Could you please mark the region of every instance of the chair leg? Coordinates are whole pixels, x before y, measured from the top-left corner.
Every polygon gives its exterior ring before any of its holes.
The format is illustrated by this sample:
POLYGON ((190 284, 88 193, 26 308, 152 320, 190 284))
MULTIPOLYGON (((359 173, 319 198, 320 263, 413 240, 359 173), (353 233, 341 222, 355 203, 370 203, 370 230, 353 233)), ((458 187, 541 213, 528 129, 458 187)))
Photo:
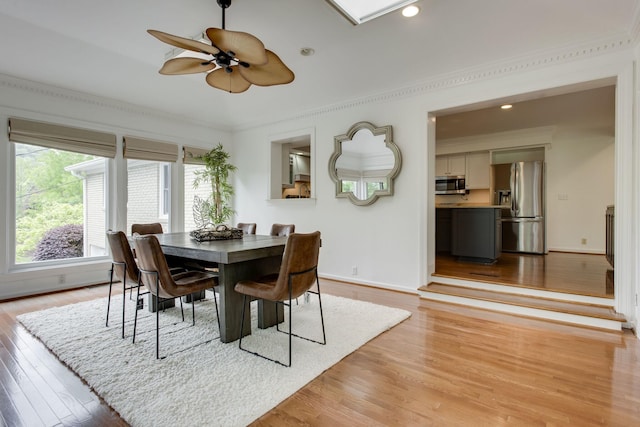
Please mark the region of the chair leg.
POLYGON ((179 297, 181 308, 182 319, 183 323, 185 319, 184 317, 184 314, 182 298, 180 297, 179 297))
POLYGON ((220 320, 218 307, 217 303, 217 299, 216 295, 215 288, 212 287, 213 294, 214 298, 214 303, 216 311, 216 315, 218 324, 219 332, 220 330, 220 320))
POLYGON ((110 302, 112 290, 113 278, 113 263, 110 272, 109 290, 108 295, 108 303, 106 317, 106 322, 105 326, 108 327, 109 316, 110 306, 110 302))
POLYGON ((326 338, 324 321, 323 314, 321 297, 319 280, 318 275, 316 269, 316 275, 317 293, 319 301, 319 305, 321 321, 323 336, 323 342, 320 344, 326 345, 326 338))
MULTIPOLYGON (((123 283, 123 293, 122 314, 122 335, 121 333, 123 340, 125 337, 125 305, 126 285, 126 263, 125 266, 125 272, 122 283, 123 283)), ((132 289, 131 287, 131 291, 132 293, 132 289)))
MULTIPOLYGON (((156 359, 159 359, 159 314, 160 310, 159 310, 160 299, 157 293, 154 297, 156 302, 156 306, 158 309, 156 309, 156 359)), ((155 288, 158 289, 158 287, 155 288)))
POLYGON ((247 294, 243 295, 243 305, 241 319, 240 331, 239 348, 240 349, 247 351, 248 350, 243 349, 242 346, 242 341, 244 326, 245 312, 246 308, 246 304, 247 294))
POLYGON ((141 277, 139 277, 138 282, 137 290, 136 303, 136 307, 134 319, 134 323, 133 336, 132 343, 135 343, 136 330, 137 324, 137 312, 138 314, 137 306, 137 302, 139 299, 140 295, 141 277))
MULTIPOLYGON (((292 305, 291 290, 291 286, 289 286, 289 335, 288 333, 289 347, 288 351, 289 355, 288 364, 285 366, 289 367, 291 366, 292 356, 292 305)), ((297 303, 297 298, 296 301, 297 303)))
POLYGON ((191 306, 192 304, 192 326, 195 326, 195 301, 192 297, 191 306))

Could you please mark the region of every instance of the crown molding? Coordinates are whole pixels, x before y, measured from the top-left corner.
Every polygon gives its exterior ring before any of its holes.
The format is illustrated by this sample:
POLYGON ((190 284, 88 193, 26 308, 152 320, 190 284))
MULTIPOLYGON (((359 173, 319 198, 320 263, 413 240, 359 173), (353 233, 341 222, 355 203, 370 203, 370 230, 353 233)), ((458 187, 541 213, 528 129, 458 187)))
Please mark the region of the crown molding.
POLYGON ((507 76, 518 73, 534 71, 554 65, 564 64, 633 49, 640 38, 640 16, 638 12, 629 33, 620 34, 587 42, 558 47, 534 53, 492 62, 432 77, 405 87, 342 102, 311 110, 273 122, 257 122, 237 127, 233 130, 247 130, 263 126, 294 120, 308 119, 319 116, 346 110, 370 104, 382 103, 394 100, 417 96, 436 91, 507 76))
POLYGON ((34 93, 41 96, 93 106, 118 112, 168 121, 174 121, 186 124, 190 124, 206 128, 230 132, 234 129, 222 124, 214 124, 196 120, 187 116, 177 116, 161 110, 150 109, 134 104, 128 103, 115 99, 103 97, 69 89, 58 87, 5 74, 0 74, 0 87, 34 93))

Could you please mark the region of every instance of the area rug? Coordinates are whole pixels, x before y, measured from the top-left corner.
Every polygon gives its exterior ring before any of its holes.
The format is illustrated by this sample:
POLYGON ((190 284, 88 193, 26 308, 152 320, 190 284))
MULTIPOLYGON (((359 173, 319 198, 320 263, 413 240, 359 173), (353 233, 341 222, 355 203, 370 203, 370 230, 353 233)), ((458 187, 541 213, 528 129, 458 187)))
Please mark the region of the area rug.
MULTIPOLYGON (((134 302, 125 297, 127 316, 125 324, 125 340, 121 338, 122 296, 112 297, 109 327, 105 327, 107 298, 19 315, 18 320, 62 361, 78 374, 100 396, 132 426, 186 425, 193 426, 241 426, 251 423, 333 365, 379 334, 391 328, 410 316, 409 311, 323 294, 322 301, 328 345, 320 345, 293 337, 293 367, 286 368, 238 349, 237 342, 225 344, 219 341, 212 293, 207 292, 207 299, 196 302, 196 325, 191 327, 191 304, 184 304, 185 319, 182 323, 179 305, 160 313, 160 352, 164 359, 155 360, 155 314, 150 313, 146 306, 139 312, 136 343, 132 345, 134 302)), ((286 361, 288 336, 272 328, 261 330, 257 328, 255 302, 252 306, 252 335, 243 340, 243 346, 286 361)), ((293 306, 294 333, 321 340, 321 330, 317 296, 312 295, 308 302, 301 298, 293 306)))

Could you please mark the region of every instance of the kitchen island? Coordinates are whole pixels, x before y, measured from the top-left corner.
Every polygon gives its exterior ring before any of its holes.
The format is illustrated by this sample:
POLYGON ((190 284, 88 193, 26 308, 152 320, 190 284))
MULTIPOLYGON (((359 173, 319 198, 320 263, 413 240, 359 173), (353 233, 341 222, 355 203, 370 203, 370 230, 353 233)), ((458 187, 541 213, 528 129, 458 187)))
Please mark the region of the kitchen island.
POLYGON ((436 206, 436 251, 441 252, 448 252, 464 261, 484 263, 493 263, 501 256, 501 212, 502 206, 485 204, 456 204, 440 204, 436 206))

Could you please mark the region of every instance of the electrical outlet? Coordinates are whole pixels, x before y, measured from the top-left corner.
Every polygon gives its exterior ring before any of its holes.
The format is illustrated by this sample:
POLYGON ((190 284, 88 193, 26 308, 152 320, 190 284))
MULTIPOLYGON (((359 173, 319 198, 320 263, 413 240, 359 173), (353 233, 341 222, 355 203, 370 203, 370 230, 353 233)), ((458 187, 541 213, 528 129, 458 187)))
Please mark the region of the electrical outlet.
POLYGON ((582 238, 581 240, 581 244, 584 245, 588 244, 587 243, 587 239, 586 238, 582 238))
POLYGON ((354 276, 358 274, 358 271, 357 266, 352 266, 352 275, 354 275, 354 276))

